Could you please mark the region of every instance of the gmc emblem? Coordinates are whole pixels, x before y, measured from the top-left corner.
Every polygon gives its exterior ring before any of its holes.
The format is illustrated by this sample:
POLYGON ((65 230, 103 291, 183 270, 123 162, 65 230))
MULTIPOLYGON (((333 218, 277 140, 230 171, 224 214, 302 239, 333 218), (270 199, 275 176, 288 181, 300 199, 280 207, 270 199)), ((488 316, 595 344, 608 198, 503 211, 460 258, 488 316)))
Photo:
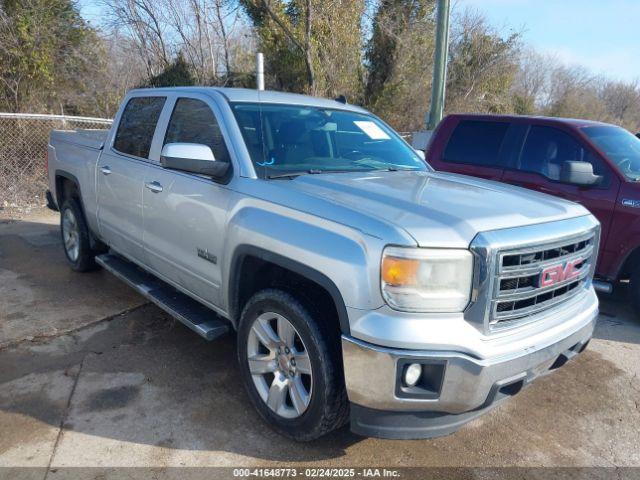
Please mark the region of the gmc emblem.
POLYGON ((559 264, 548 267, 543 270, 540 275, 539 284, 540 287, 547 287, 578 277, 581 272, 581 268, 577 268, 585 261, 582 257, 574 260, 569 261, 564 264, 559 264))

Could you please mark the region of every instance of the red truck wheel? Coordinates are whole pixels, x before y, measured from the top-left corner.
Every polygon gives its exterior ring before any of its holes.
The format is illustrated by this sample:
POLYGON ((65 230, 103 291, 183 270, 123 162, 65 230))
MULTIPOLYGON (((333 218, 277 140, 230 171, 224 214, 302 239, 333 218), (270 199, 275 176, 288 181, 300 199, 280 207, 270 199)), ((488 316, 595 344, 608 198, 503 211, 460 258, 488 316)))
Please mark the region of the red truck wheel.
POLYGON ((631 300, 636 312, 636 314, 640 319, 640 260, 636 264, 631 276, 630 291, 631 296, 631 300))

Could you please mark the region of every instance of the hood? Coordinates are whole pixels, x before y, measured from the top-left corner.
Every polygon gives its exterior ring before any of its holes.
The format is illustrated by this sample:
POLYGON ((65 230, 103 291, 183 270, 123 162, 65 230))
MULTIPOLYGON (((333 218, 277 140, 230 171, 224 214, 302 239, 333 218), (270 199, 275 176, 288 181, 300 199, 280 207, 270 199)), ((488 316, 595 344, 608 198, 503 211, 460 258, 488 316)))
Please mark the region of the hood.
POLYGON ((479 232, 550 222, 587 215, 588 211, 582 206, 544 194, 500 183, 455 174, 434 172, 395 172, 340 173, 336 174, 304 175, 286 183, 288 187, 303 193, 402 228, 422 247, 466 248, 479 232))

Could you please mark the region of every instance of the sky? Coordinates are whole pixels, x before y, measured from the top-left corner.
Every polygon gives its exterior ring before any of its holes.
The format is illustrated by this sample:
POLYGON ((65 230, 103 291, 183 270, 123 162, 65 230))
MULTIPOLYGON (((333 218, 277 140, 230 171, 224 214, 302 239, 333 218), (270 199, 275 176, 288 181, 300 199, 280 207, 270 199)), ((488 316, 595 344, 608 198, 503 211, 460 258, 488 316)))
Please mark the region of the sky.
MULTIPOLYGON (((454 13, 468 7, 477 10, 485 15, 491 24, 504 34, 514 31, 523 33, 523 40, 540 52, 552 54, 567 65, 581 65, 598 74, 603 74, 610 78, 628 81, 640 80, 640 58, 638 45, 640 38, 640 0, 452 0, 454 13)), ((95 0, 79 0, 82 14, 95 25, 103 13, 95 0)))
POLYGON ((540 52, 550 53, 566 64, 585 66, 593 72, 606 75, 610 78, 629 81, 640 80, 640 56, 639 52, 640 28, 640 0, 452 0, 455 11, 469 7, 485 14, 491 24, 505 34, 512 31, 523 32, 523 40, 540 52))

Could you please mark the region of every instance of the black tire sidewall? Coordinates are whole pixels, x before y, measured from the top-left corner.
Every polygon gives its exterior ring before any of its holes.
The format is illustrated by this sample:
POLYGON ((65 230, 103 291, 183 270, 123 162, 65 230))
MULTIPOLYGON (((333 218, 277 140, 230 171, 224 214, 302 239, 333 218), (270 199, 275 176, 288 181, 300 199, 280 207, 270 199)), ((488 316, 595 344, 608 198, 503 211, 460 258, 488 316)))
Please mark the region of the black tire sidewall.
POLYGON ((242 314, 237 337, 238 345, 237 349, 241 375, 250 399, 261 416, 265 420, 281 433, 297 440, 311 440, 323 434, 324 419, 329 401, 327 393, 333 387, 332 370, 336 366, 329 363, 336 360, 330 353, 330 349, 317 324, 307 309, 291 295, 279 290, 265 290, 255 295, 247 304, 242 314), (309 355, 312 371, 312 391, 310 404, 305 412, 299 417, 292 419, 287 419, 279 416, 269 408, 259 395, 253 383, 247 360, 247 341, 253 321, 263 312, 274 312, 282 315, 296 328, 309 355))
POLYGON ((92 270, 96 268, 94 257, 94 253, 91 248, 89 232, 83 212, 77 200, 73 198, 67 198, 63 203, 60 212, 60 232, 63 250, 66 258, 69 264, 73 270, 81 272, 92 270), (75 261, 70 258, 64 244, 64 238, 62 222, 65 210, 71 210, 77 222, 79 234, 79 252, 78 257, 75 261))
POLYGON ((637 261, 632 271, 629 291, 631 296, 631 302, 635 310, 637 317, 640 318, 640 261, 637 261))

